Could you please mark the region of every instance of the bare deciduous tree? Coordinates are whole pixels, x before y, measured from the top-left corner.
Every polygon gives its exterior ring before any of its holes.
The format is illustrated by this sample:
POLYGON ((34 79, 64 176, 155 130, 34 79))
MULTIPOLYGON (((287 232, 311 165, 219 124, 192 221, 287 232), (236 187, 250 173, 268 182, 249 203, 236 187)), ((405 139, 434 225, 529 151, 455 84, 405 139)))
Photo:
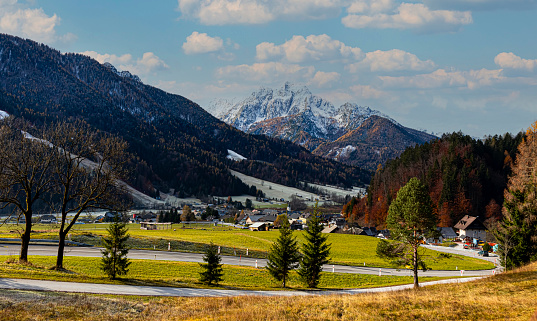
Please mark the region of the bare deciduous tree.
POLYGON ((120 181, 124 173, 124 164, 126 160, 126 143, 118 138, 93 132, 81 122, 61 123, 45 133, 47 141, 51 143, 57 150, 51 166, 51 171, 54 179, 52 192, 60 199, 54 203, 56 211, 60 213, 61 217, 59 233, 59 245, 55 269, 63 269, 63 256, 66 236, 83 212, 98 209, 106 209, 119 212, 125 211, 129 204, 126 200, 125 184, 120 181))
POLYGON ((0 204, 14 206, 19 217, 25 217, 25 226, 21 235, 21 249, 18 262, 24 263, 28 261, 28 249, 32 228, 32 218, 36 202, 44 196, 52 188, 53 180, 50 171, 55 152, 54 148, 40 140, 28 134, 29 125, 23 121, 16 121, 12 119, 2 119, 0 123, 0 145, 2 149, 0 156, 0 204))

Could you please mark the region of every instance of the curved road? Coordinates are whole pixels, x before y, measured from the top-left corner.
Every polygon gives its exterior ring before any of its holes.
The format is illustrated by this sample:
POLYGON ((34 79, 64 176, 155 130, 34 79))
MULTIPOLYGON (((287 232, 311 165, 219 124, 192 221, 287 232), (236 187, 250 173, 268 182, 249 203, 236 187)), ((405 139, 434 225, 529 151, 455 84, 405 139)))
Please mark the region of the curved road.
MULTIPOLYGON (((65 292, 122 295, 155 296, 205 297, 214 297, 237 296, 251 295, 266 296, 293 296, 314 295, 347 294, 372 293, 396 291, 413 288, 413 284, 387 287, 364 289, 356 289, 325 291, 266 291, 232 290, 204 289, 186 288, 159 287, 104 284, 80 283, 37 280, 0 278, 0 289, 12 289, 42 291, 52 291, 65 292)), ((438 284, 460 283, 473 281, 482 277, 475 277, 473 278, 451 279, 429 282, 422 282, 419 286, 426 286, 438 284)))
MULTIPOLYGON (((191 262, 203 262, 202 258, 203 254, 196 253, 138 250, 130 249, 128 257, 132 259, 159 260, 191 262)), ((326 265, 322 268, 325 272, 348 273, 381 275, 412 276, 412 270, 404 270, 370 267, 364 267, 337 265, 326 265)), ((228 256, 221 256, 223 264, 256 267, 262 267, 266 266, 266 260, 262 259, 228 256)), ((101 257, 100 248, 92 247, 65 247, 65 256, 94 257, 101 257)), ((53 256, 57 256, 57 247, 46 245, 35 245, 31 244, 29 248, 29 255, 53 256)), ((461 271, 452 271, 431 270, 418 272, 420 276, 439 277, 452 277, 461 276, 461 271)), ((18 255, 21 246, 17 244, 0 244, 0 255, 18 255)), ((479 270, 475 271, 466 271, 462 272, 462 276, 490 276, 498 270, 479 270)), ((472 256, 474 255, 464 252, 459 254, 472 256)), ((438 247, 432 249, 444 250, 447 248, 438 247)))

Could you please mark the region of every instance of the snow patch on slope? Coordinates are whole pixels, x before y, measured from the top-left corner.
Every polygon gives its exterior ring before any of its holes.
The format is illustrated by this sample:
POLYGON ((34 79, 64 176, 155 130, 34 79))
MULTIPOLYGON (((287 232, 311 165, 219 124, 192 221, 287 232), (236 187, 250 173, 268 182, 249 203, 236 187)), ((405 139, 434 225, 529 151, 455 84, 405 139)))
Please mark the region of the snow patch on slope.
POLYGON ((9 115, 7 112, 0 110, 0 120, 1 120, 5 118, 10 116, 9 115))
POLYGON ((227 159, 230 159, 235 161, 239 161, 246 160, 247 158, 233 151, 228 149, 227 151, 228 151, 227 159))

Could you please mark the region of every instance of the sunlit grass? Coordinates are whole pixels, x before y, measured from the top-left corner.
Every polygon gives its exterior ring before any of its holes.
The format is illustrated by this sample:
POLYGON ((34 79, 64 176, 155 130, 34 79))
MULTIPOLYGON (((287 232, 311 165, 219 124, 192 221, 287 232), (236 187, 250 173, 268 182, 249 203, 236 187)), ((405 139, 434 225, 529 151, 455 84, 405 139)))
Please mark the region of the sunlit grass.
POLYGON ((38 319, 89 320, 268 320, 403 320, 537 320, 537 263, 518 270, 468 283, 441 285, 420 288, 418 291, 412 290, 372 294, 293 297, 262 297, 258 296, 236 297, 179 298, 139 297, 101 295, 79 295, 55 293, 5 290, 0 293, 0 320, 31 320, 38 319))
MULTIPOLYGON (((276 230, 264 232, 250 231, 246 229, 237 229, 230 227, 224 227, 205 224, 190 225, 186 224, 173 224, 172 229, 160 230, 141 230, 139 224, 129 224, 129 233, 132 237, 159 242, 167 248, 168 241, 184 241, 202 245, 212 243, 237 250, 233 253, 245 255, 246 250, 267 253, 272 243, 277 239, 279 232, 276 230)), ((343 234, 329 234, 328 242, 332 244, 331 260, 335 264, 354 265, 361 266, 365 265, 371 267, 392 267, 389 263, 376 256, 376 247, 379 240, 372 237, 343 234)), ((453 255, 449 258, 438 258, 438 252, 426 249, 422 249, 428 266, 434 270, 468 270, 493 269, 495 264, 475 258, 453 255)), ((81 224, 75 226, 71 233, 73 237, 83 234, 106 235, 106 224, 81 224)), ((56 238, 57 229, 54 225, 35 225, 33 238, 56 238)), ((294 234, 300 243, 304 241, 303 231, 295 231, 294 234)), ((0 228, 0 233, 6 233, 6 225, 0 228)), ((144 248, 152 248, 146 244, 144 248)), ((15 237, 12 232, 10 237, 15 237)))
MULTIPOLYGON (((128 275, 118 280, 111 280, 104 276, 100 268, 100 258, 72 257, 65 257, 64 266, 67 272, 62 272, 48 269, 55 265, 55 257, 39 256, 29 256, 30 265, 21 265, 17 263, 7 263, 3 261, 0 264, 0 277, 11 278, 23 278, 74 282, 147 285, 183 287, 206 287, 198 281, 201 268, 198 263, 162 261, 136 260, 131 260, 128 275)), ((220 288, 263 290, 263 289, 280 290, 280 284, 274 280, 265 268, 259 268, 224 265, 224 279, 220 284, 220 288)), ((413 283, 412 277, 365 275, 323 272, 319 287, 324 289, 365 288, 413 283)), ((296 272, 292 272, 287 285, 292 289, 304 289, 304 285, 300 281, 296 272)), ((421 278, 421 281, 437 280, 441 278, 421 278)), ((12 256, 9 261, 15 261, 12 256)))

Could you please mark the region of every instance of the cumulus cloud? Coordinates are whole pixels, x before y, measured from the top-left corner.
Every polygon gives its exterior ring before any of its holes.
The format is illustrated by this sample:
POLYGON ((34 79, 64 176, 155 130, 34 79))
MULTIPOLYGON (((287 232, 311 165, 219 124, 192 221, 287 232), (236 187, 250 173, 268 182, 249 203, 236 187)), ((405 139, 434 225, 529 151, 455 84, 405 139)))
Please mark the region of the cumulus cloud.
POLYGON ((359 28, 402 29, 412 29, 421 32, 446 32, 457 31, 463 26, 473 22, 471 12, 467 11, 433 10, 421 3, 401 3, 394 12, 384 12, 369 14, 361 14, 351 13, 342 19, 342 23, 347 27, 361 29, 359 28))
POLYGON ((537 7, 537 2, 534 0, 452 0, 448 1, 442 0, 424 0, 425 4, 432 8, 467 10, 478 11, 502 9, 513 10, 520 10, 529 9, 537 7))
POLYGON ((349 89, 353 92, 355 96, 366 99, 376 99, 380 98, 384 95, 386 95, 387 94, 382 91, 374 88, 369 85, 354 85, 356 86, 351 86, 349 89))
POLYGON ((416 55, 397 49, 391 49, 393 50, 383 51, 378 50, 376 51, 365 53, 365 57, 362 61, 346 66, 349 72, 354 73, 363 68, 368 68, 371 72, 384 71, 395 71, 410 70, 415 71, 432 70, 435 66, 434 62, 430 60, 422 61, 416 55))
POLYGON ((147 52, 143 54, 141 58, 134 60, 131 54, 118 55, 112 54, 100 54, 94 51, 87 51, 79 53, 88 56, 96 60, 102 64, 106 62, 110 63, 121 70, 125 70, 137 75, 146 75, 159 70, 168 69, 169 67, 167 64, 152 52, 147 52))
POLYGON ((0 32, 6 33, 22 37, 29 38, 33 40, 45 43, 64 42, 69 42, 75 40, 76 36, 71 33, 64 35, 56 35, 56 28, 60 23, 60 18, 55 14, 51 16, 47 15, 42 8, 24 8, 15 0, 2 0, 0 3, 0 32))
POLYGON ((362 52, 360 48, 347 46, 340 41, 336 40, 325 34, 320 35, 312 35, 305 37, 296 35, 290 40, 281 45, 266 42, 259 44, 256 48, 256 59, 261 60, 277 59, 284 58, 287 62, 298 63, 309 61, 328 61, 346 59, 348 58, 357 59, 362 56, 362 52))
POLYGON ((291 18, 296 19, 322 19, 339 15, 341 8, 341 0, 178 0, 178 7, 184 18, 191 18, 198 19, 202 24, 209 25, 252 24, 263 24, 280 18, 287 19, 291 18))
POLYGON ((524 59, 510 52, 508 53, 504 52, 499 54, 495 57, 494 61, 498 66, 502 68, 520 70, 528 71, 532 72, 536 66, 537 68, 537 59, 524 59))
POLYGON ((169 67, 167 64, 152 52, 147 52, 143 54, 142 58, 137 59, 135 63, 128 65, 121 65, 120 68, 128 70, 136 74, 148 74, 160 70, 168 69, 169 67))
POLYGON ((206 34, 208 33, 199 33, 195 31, 191 35, 186 38, 186 42, 182 46, 184 52, 189 55, 192 54, 199 54, 212 52, 219 51, 223 49, 223 40, 218 37, 211 37, 206 34))
POLYGON ((309 80, 314 74, 315 68, 311 66, 305 67, 295 64, 286 64, 278 62, 270 62, 266 63, 256 63, 252 65, 240 65, 221 67, 216 70, 216 75, 218 78, 235 79, 239 79, 249 81, 265 81, 280 82, 288 80, 294 81, 301 80, 309 80))
POLYGON ((114 65, 126 64, 132 60, 132 55, 128 54, 126 54, 119 56, 112 54, 100 54, 94 51, 84 51, 86 52, 81 52, 79 53, 90 57, 96 60, 100 63, 102 64, 106 62, 108 62, 114 65))
POLYGON ((388 11, 396 7, 394 0, 357 0, 353 1, 347 9, 347 12, 351 14, 377 13, 384 12, 388 11))
POLYGON ((399 77, 385 76, 378 77, 383 81, 384 86, 389 87, 426 89, 448 87, 464 87, 470 89, 474 89, 479 87, 488 86, 506 79, 501 74, 502 70, 489 70, 485 69, 465 71, 447 71, 443 69, 439 69, 431 73, 412 76, 403 76, 399 77))
POLYGON ((339 73, 335 72, 326 72, 318 71, 314 76, 310 83, 320 88, 325 87, 329 84, 335 82, 339 80, 341 75, 339 73))

